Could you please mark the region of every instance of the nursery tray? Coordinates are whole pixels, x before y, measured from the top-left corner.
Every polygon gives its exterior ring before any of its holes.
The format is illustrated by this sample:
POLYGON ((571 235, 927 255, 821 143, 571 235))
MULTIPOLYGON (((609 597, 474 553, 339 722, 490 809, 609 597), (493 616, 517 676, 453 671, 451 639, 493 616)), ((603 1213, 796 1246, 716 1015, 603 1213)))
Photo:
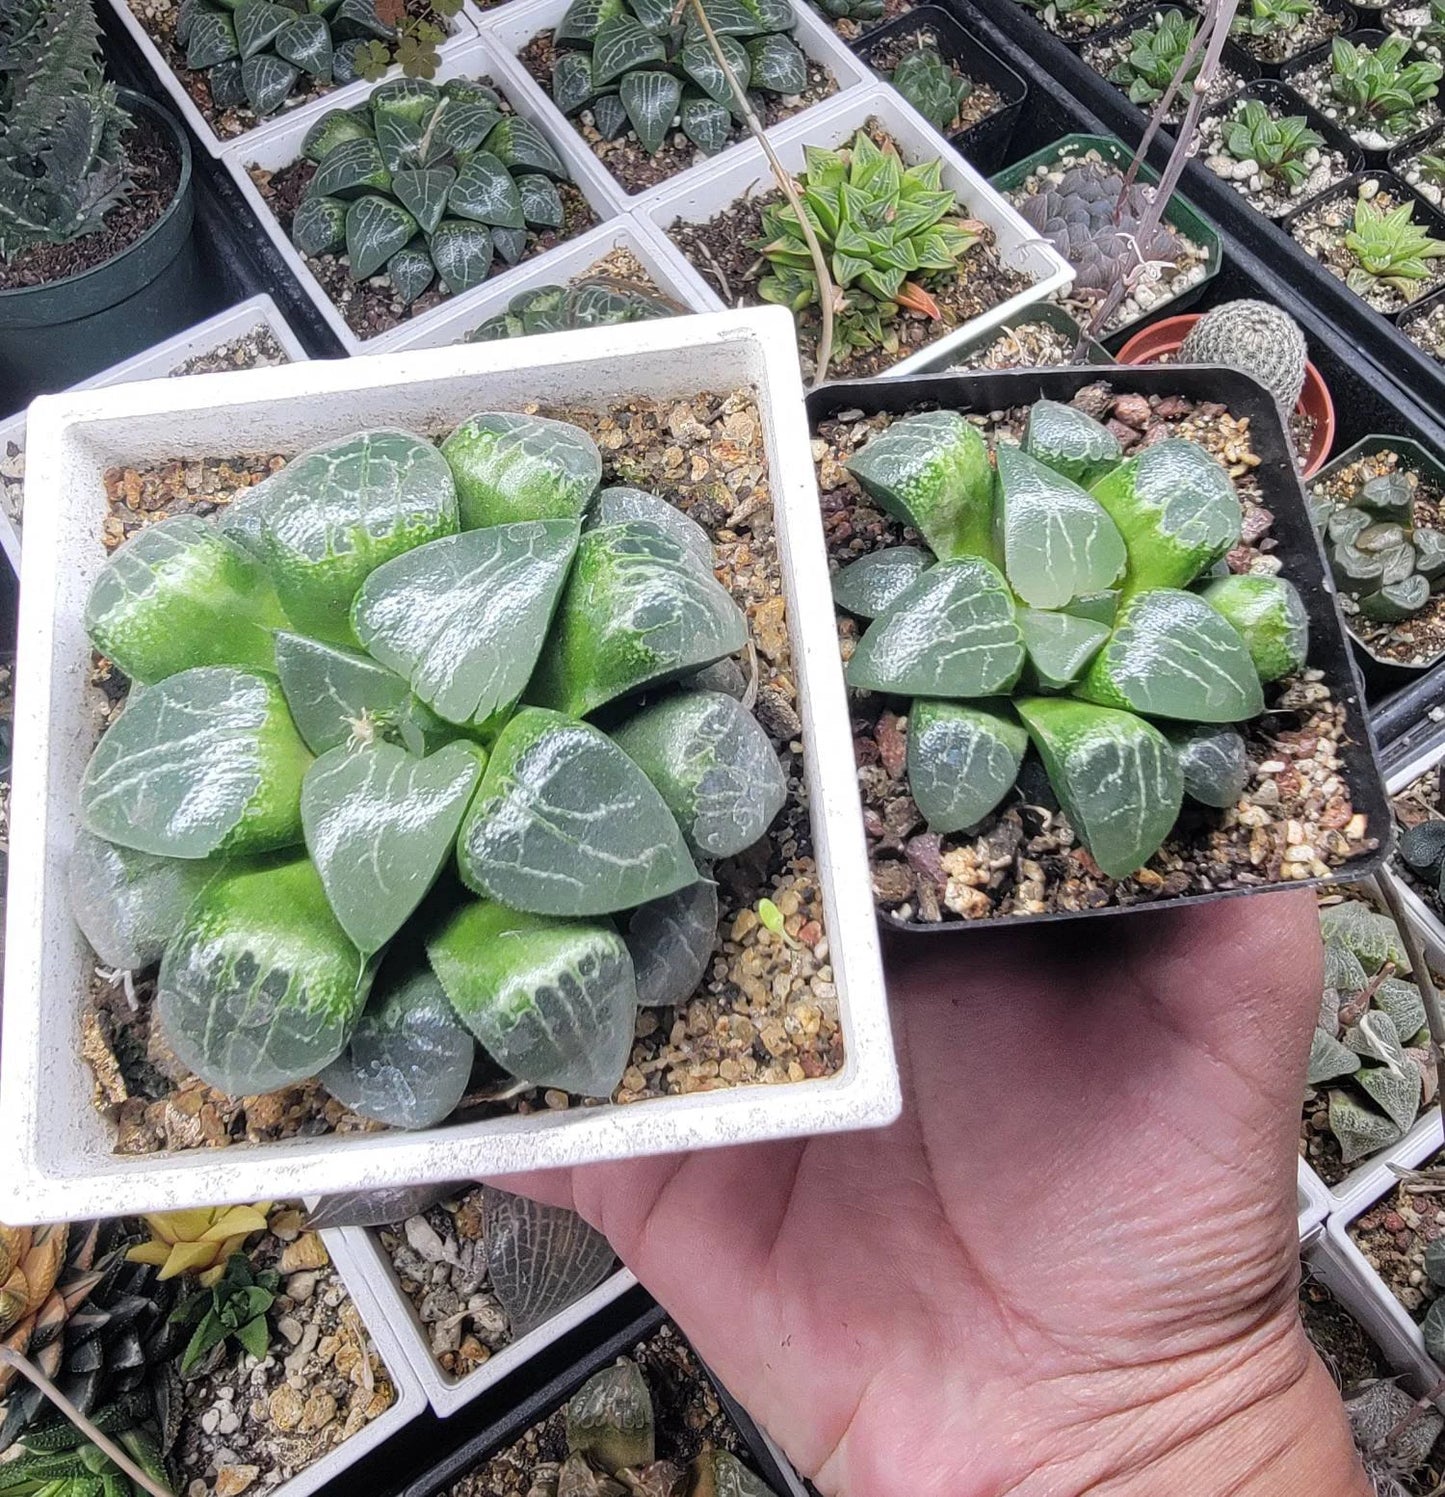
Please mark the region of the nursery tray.
MULTIPOLYGON (((663 1309, 640 1291, 625 1303, 634 1315, 621 1329, 609 1332, 605 1324, 596 1325, 589 1344, 570 1362, 545 1381, 508 1401, 494 1398, 476 1405, 474 1413, 481 1425, 477 1432, 405 1487, 398 1497, 443 1497, 453 1485, 497 1451, 511 1445, 532 1426, 546 1419, 575 1393, 588 1378, 607 1367, 657 1331, 669 1319, 663 1309)), ((802 1485, 786 1461, 741 1406, 703 1365, 704 1370, 728 1415, 743 1438, 747 1462, 780 1497, 804 1497, 802 1485)))
POLYGON ((1351 788, 1353 809, 1367 817, 1367 833, 1381 844, 1376 852, 1353 859, 1326 877, 1292 880, 1097 909, 928 923, 906 921, 879 910, 878 920, 897 932, 930 937, 1203 904, 1282 888, 1305 888, 1364 879, 1384 865, 1392 843, 1393 820, 1364 705, 1363 686, 1335 605, 1333 583, 1296 473, 1293 456, 1272 395, 1247 375, 1221 366, 1121 366, 1108 370, 1073 368, 915 376, 882 382, 839 382, 809 393, 807 401, 810 428, 844 410, 901 414, 925 404, 985 412, 1026 405, 1043 398, 1067 403, 1081 387, 1102 380, 1118 391, 1216 400, 1249 421, 1252 443, 1260 462, 1254 473, 1274 519, 1272 532, 1287 563, 1284 575, 1296 585, 1310 618, 1310 668, 1318 669, 1346 716, 1341 758, 1351 788))
POLYGON ((568 334, 69 393, 36 402, 30 417, 30 485, 38 498, 25 543, 20 694, 17 715, 3 1048, 0 1052, 0 1129, 10 1141, 5 1214, 21 1221, 59 1220, 485 1176, 887 1123, 901 1104, 886 1006, 816 492, 790 315, 778 307, 692 319, 675 318, 568 334), (80 1015, 92 956, 70 918, 64 865, 78 820, 78 784, 95 736, 88 696, 92 657, 82 618, 87 590, 102 564, 103 473, 114 463, 250 452, 296 451, 371 423, 446 429, 480 408, 543 402, 605 410, 635 396, 665 399, 739 387, 753 391, 767 460, 793 659, 799 685, 811 821, 846 1056, 843 1070, 829 1078, 463 1122, 446 1127, 117 1157, 110 1128, 91 1104, 93 1081, 80 1053, 80 1015))

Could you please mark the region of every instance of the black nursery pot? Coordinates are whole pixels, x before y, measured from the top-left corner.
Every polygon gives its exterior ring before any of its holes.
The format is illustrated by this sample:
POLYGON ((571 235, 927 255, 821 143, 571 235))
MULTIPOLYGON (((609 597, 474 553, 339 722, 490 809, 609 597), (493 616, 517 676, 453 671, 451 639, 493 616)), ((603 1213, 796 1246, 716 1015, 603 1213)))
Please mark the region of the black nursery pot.
MULTIPOLYGON (((1258 57, 1231 33, 1231 41, 1254 60, 1261 77, 1267 79, 1278 79, 1284 70, 1292 66, 1298 58, 1317 50, 1320 45, 1328 45, 1328 42, 1301 51, 1279 62, 1267 61, 1258 57)), ((1341 17, 1342 25, 1336 36, 1351 36, 1360 21, 1356 7, 1345 0, 1315 0, 1317 9, 1341 17)), ((1248 11, 1248 0, 1241 0, 1238 13, 1243 14, 1248 11)))
POLYGON ((1000 108, 971 127, 947 137, 977 170, 988 176, 1004 162, 1028 88, 1023 78, 953 16, 936 5, 925 5, 903 14, 854 43, 853 49, 868 66, 877 68, 876 58, 894 45, 921 32, 931 32, 944 59, 975 83, 991 85, 1003 100, 1000 108))
MULTIPOLYGON (((622 1302, 636 1312, 620 1330, 609 1331, 609 1317, 601 1313, 579 1329, 584 1343, 577 1355, 559 1368, 543 1383, 520 1396, 512 1379, 498 1386, 496 1396, 484 1394, 460 1419, 484 1419, 481 1428, 405 1487, 398 1497, 444 1497, 450 1488, 492 1455, 516 1442, 529 1428, 553 1415, 595 1373, 604 1369, 655 1333, 667 1320, 666 1312, 639 1289, 622 1302)), ((724 1408, 743 1439, 745 1463, 782 1497, 801 1492, 796 1476, 780 1466, 751 1418, 704 1367, 724 1408)), ((534 1366, 556 1361, 549 1348, 534 1359, 534 1366)))
POLYGON ((171 115, 145 96, 121 89, 119 100, 134 117, 145 115, 163 128, 180 156, 180 176, 173 202, 150 229, 109 261, 69 277, 42 285, 0 291, 0 384, 16 409, 40 393, 61 389, 154 345, 198 320, 208 309, 207 290, 192 232, 194 214, 191 148, 186 134, 171 115))
POLYGON ((1075 368, 906 376, 880 381, 851 381, 825 385, 805 397, 811 429, 846 410, 900 415, 927 406, 982 413, 1030 405, 1041 398, 1068 403, 1081 387, 1104 380, 1115 392, 1166 395, 1222 402, 1234 416, 1247 419, 1254 449, 1261 462, 1254 471, 1264 506, 1271 512, 1284 576, 1295 585, 1307 610, 1310 633, 1309 667, 1318 671, 1345 715, 1341 760, 1355 812, 1365 814, 1367 834, 1379 847, 1318 879, 1282 879, 1248 886, 1095 909, 932 923, 906 921, 880 909, 879 921, 898 933, 939 938, 982 930, 1174 908, 1287 888, 1304 888, 1363 879, 1383 866, 1392 844, 1393 822, 1365 704, 1362 682, 1334 601, 1335 591, 1273 396, 1247 374, 1220 366, 1119 366, 1109 370, 1075 368))

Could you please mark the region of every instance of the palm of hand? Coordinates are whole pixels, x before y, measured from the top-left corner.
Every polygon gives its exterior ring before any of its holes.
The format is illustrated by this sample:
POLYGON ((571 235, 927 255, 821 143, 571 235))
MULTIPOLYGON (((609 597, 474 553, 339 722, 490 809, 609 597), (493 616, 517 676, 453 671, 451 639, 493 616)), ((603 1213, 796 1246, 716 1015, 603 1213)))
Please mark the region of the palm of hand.
MULTIPOLYGON (((1231 1370, 1250 1360, 1250 1398, 1293 1376, 1308 1353, 1293 1316, 1295 1156, 1304 1060, 1322 981, 1314 900, 1303 892, 1045 930, 994 932, 893 952, 889 989, 906 1102, 903 1118, 888 1130, 610 1165, 504 1183, 579 1209, 664 1304, 722 1378, 826 1493, 950 1493, 961 1469, 978 1493, 1082 1492, 1143 1462, 1140 1410, 1181 1404, 1190 1387, 1230 1382, 1231 1370)), ((1188 1412, 1166 1419, 1162 1442, 1188 1439, 1188 1412)))

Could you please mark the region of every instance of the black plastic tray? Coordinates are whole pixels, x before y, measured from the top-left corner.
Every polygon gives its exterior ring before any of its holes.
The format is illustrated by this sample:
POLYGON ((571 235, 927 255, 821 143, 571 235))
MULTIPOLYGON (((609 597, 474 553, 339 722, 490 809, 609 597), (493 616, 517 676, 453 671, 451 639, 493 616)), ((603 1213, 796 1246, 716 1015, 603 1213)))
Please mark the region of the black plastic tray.
POLYGON ((1273 397, 1259 384, 1237 370, 1204 366, 1177 367, 1117 366, 1113 369, 1080 368, 916 376, 829 384, 805 397, 811 426, 845 409, 899 414, 920 407, 941 405, 966 411, 991 411, 1025 405, 1042 398, 1068 402, 1081 386, 1103 380, 1117 390, 1221 401, 1237 416, 1248 419, 1253 446, 1261 461, 1254 473, 1273 519, 1285 576, 1295 584, 1306 607, 1310 626, 1310 661, 1345 711, 1345 736, 1341 756, 1354 810, 1367 816, 1367 834, 1379 840, 1379 850, 1349 862, 1327 878, 1289 881, 1094 910, 931 924, 906 923, 880 911, 880 920, 898 932, 931 936, 1025 924, 1123 914, 1141 910, 1199 904, 1286 887, 1306 887, 1365 878, 1382 866, 1390 848, 1393 824, 1364 703, 1363 683, 1335 604, 1334 589, 1273 397))
POLYGON ((997 90, 1003 102, 999 109, 970 128, 950 134, 948 138, 983 176, 991 174, 1003 161, 1029 88, 1023 78, 955 17, 936 5, 923 5, 875 29, 853 44, 853 49, 864 63, 876 69, 874 58, 889 42, 926 30, 933 32, 942 57, 976 83, 987 84, 997 90))

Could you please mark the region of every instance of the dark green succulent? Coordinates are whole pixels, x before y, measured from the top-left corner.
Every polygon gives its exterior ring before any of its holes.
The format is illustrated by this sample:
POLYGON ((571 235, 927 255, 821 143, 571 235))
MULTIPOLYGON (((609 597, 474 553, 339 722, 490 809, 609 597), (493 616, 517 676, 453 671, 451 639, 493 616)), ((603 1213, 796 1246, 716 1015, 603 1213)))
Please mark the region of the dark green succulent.
POLYGON ((98 25, 91 0, 12 0, 0 8, 0 260, 7 260, 38 244, 63 244, 100 230, 107 214, 132 189, 122 139, 131 119, 117 101, 114 85, 104 82, 98 25))
MULTIPOLYGON (((1141 105, 1152 104, 1162 97, 1183 65, 1198 29, 1198 18, 1179 11, 1165 11, 1156 16, 1150 23, 1131 32, 1127 40, 1125 56, 1108 72, 1108 79, 1126 89, 1131 102, 1141 105)), ((1181 83, 1181 90, 1189 85, 1198 74, 1203 59, 1197 56, 1181 83)))
POLYGON ((958 412, 938 410, 897 419, 851 458, 847 469, 881 508, 915 529, 933 553, 896 558, 889 549, 861 557, 834 579, 839 606, 870 620, 846 665, 852 688, 909 699, 907 749, 908 788, 931 830, 945 834, 975 827, 1010 794, 1031 743, 1079 840, 1105 875, 1125 879, 1151 857, 1173 829, 1185 795, 1212 807, 1235 806, 1248 774, 1245 743, 1235 726, 1264 712, 1263 685, 1300 670, 1306 658, 1309 628, 1303 604, 1289 583, 1277 577, 1211 575, 1240 534, 1242 508, 1225 469, 1199 445, 1179 438, 1158 442, 1125 459, 1115 434, 1074 407, 1043 400, 1032 407, 1021 446, 999 442, 991 458, 980 429, 958 412))
POLYGON ((1445 155, 1424 152, 1414 158, 1413 164, 1421 180, 1433 186, 1445 188, 1445 155))
POLYGON ((402 301, 409 304, 439 277, 447 292, 458 293, 485 281, 495 256, 510 266, 526 253, 529 233, 563 229, 567 214, 556 184, 569 178, 565 165, 542 133, 527 120, 506 111, 499 94, 481 83, 453 78, 439 88, 425 81, 403 79, 378 86, 361 110, 328 112, 307 134, 302 151, 317 167, 291 225, 292 242, 305 254, 347 253, 352 278, 359 281, 384 272, 402 301))
POLYGON ((963 105, 973 92, 973 83, 952 68, 935 45, 930 43, 910 49, 893 70, 889 80, 909 103, 943 134, 953 129, 963 105))
POLYGON ((1225 151, 1237 161, 1255 161, 1263 175, 1276 181, 1287 190, 1296 189, 1309 178, 1311 168, 1306 159, 1309 153, 1323 146, 1324 138, 1310 127, 1304 115, 1293 115, 1276 119, 1261 101, 1245 100, 1222 124, 1225 151))
POLYGON ((1445 900, 1445 820, 1433 818, 1406 829, 1400 836, 1397 849, 1400 860, 1439 897, 1445 900))
POLYGON ((487 320, 467 334, 467 342, 489 341, 589 327, 621 324, 676 315, 679 309, 665 298, 619 282, 587 279, 570 286, 542 286, 516 294, 504 312, 487 320))
POLYGON ((1369 130, 1395 141, 1417 127, 1423 107, 1437 96, 1442 65, 1425 59, 1407 60, 1412 45, 1409 38, 1393 34, 1374 48, 1337 38, 1333 41, 1327 85, 1331 100, 1340 108, 1342 123, 1353 131, 1369 130))
POLYGON ((257 1362, 265 1357, 271 1333, 267 1316, 279 1291, 280 1275, 273 1269, 258 1270, 244 1252, 231 1255, 219 1280, 211 1287, 202 1289, 182 1300, 172 1313, 171 1322, 192 1332, 181 1358, 180 1369, 183 1376, 192 1373, 220 1351, 225 1342, 232 1339, 257 1362))
POLYGON ((1338 587, 1365 618, 1383 621, 1396 621, 1416 615, 1445 583, 1445 531, 1414 523, 1414 485, 1406 472, 1396 471, 1368 479, 1348 503, 1327 507, 1323 519, 1328 553, 1338 587))
MULTIPOLYGON (((657 154, 676 123, 697 148, 711 156, 726 146, 741 111, 717 58, 688 5, 678 14, 674 0, 573 0, 555 31, 557 54, 550 83, 553 100, 568 115, 588 108, 597 131, 606 139, 614 139, 630 128, 647 154, 657 154)), ((705 11, 739 86, 751 92, 790 96, 801 94, 808 84, 807 59, 788 34, 797 21, 790 0, 706 0, 705 11)))

